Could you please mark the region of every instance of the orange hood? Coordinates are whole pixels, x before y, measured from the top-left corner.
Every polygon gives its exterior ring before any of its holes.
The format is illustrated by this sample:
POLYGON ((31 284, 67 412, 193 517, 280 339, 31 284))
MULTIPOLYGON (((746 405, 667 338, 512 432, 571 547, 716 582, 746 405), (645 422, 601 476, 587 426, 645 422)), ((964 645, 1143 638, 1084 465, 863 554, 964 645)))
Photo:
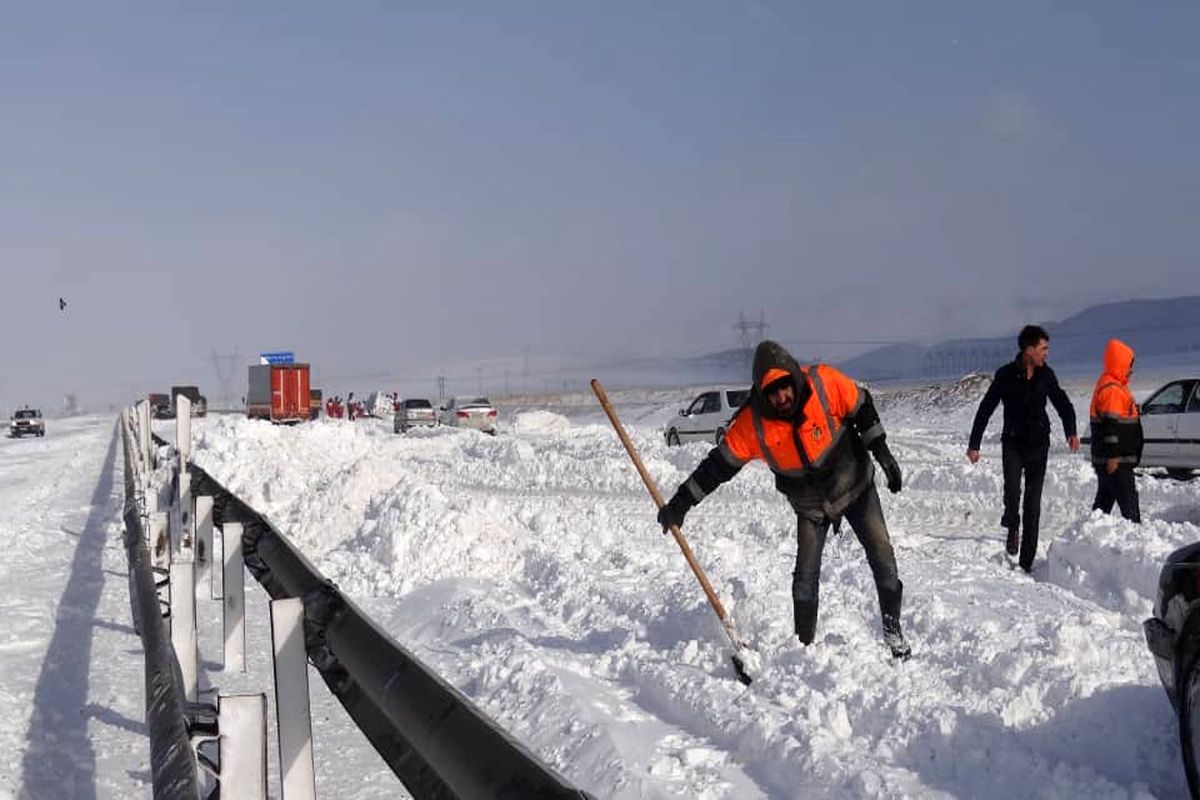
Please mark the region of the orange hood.
POLYGON ((1127 385, 1134 361, 1134 352, 1130 346, 1115 338, 1108 341, 1103 358, 1104 370, 1100 378, 1100 382, 1115 381, 1122 385, 1127 385))

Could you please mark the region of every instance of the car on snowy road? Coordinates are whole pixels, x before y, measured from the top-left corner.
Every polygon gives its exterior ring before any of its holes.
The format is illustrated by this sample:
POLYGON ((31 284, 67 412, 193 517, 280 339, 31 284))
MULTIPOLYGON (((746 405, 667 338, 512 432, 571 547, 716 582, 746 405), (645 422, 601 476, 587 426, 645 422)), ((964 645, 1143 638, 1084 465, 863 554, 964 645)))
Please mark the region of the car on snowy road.
POLYGON ((743 386, 721 386, 708 389, 699 394, 687 407, 678 411, 678 419, 671 419, 664 431, 667 446, 674 446, 691 441, 709 441, 717 444, 722 441, 734 414, 749 398, 750 390, 743 386))
POLYGON ((440 407, 438 419, 441 424, 453 427, 471 428, 495 435, 498 412, 487 397, 475 396, 464 396, 462 397, 452 397, 445 405, 440 407))
POLYGON ((44 419, 41 410, 26 406, 14 411, 10 420, 10 437, 17 438, 29 435, 44 437, 45 433, 44 419))
POLYGON ((394 433, 402 433, 413 427, 434 427, 439 423, 432 403, 426 398, 406 398, 396 404, 394 416, 394 433))
POLYGON ((1160 573, 1153 615, 1143 623, 1144 635, 1149 649, 1154 657, 1161 683, 1178 715, 1180 741, 1184 766, 1192 796, 1200 797, 1200 661, 1200 541, 1179 549, 1169 556, 1160 573))
POLYGON ((1139 407, 1144 437, 1144 445, 1140 467, 1164 467, 1170 476, 1183 479, 1191 477, 1196 469, 1200 469, 1200 378, 1193 377, 1171 381, 1151 394, 1139 407))

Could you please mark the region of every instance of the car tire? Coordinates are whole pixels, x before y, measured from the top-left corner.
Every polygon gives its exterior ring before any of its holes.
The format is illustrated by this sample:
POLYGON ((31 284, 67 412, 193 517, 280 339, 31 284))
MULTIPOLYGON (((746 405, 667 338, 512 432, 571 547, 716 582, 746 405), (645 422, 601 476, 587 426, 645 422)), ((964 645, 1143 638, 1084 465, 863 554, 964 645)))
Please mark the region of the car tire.
POLYGON ((680 446, 681 444, 680 438, 677 430, 673 428, 667 432, 666 441, 667 446, 680 446))
POLYGON ((1178 468, 1169 468, 1166 470, 1168 477, 1180 481, 1189 481, 1196 475, 1192 469, 1178 468))
POLYGON ((1200 661, 1194 659, 1181 684, 1179 716, 1178 715, 1181 752, 1182 758, 1189 787, 1192 797, 1200 797, 1200 768, 1197 763, 1200 759, 1200 687, 1200 661))

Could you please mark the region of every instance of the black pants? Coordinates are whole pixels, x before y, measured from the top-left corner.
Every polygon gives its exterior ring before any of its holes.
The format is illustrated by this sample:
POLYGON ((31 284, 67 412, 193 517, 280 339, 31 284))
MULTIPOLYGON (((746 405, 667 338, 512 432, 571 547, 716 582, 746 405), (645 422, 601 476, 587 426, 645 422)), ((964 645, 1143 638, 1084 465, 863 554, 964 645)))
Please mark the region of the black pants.
POLYGON ((1122 516, 1127 520, 1137 523, 1141 523, 1138 493, 1133 468, 1127 464, 1120 464, 1115 472, 1109 475, 1103 465, 1094 465, 1098 480, 1098 488, 1092 509, 1098 509, 1110 514, 1115 502, 1119 506, 1122 516))
MULTIPOLYGON (((871 484, 846 510, 844 515, 864 549, 874 577, 882 615, 899 620, 903 587, 899 578, 894 553, 875 486, 871 484)), ((831 520, 815 521, 801 512, 798 516, 798 548, 793 580, 794 619, 797 636, 805 644, 812 643, 818 614, 821 560, 831 520)))
POLYGON ((1002 445, 1002 460, 1004 484, 1002 525, 1009 531, 1021 530, 1019 563, 1027 572, 1031 569, 1037 551, 1039 532, 1041 498, 1048 457, 1048 445, 1027 445, 1005 441, 1002 445), (1025 484, 1023 503, 1021 488, 1022 472, 1024 476, 1025 484))

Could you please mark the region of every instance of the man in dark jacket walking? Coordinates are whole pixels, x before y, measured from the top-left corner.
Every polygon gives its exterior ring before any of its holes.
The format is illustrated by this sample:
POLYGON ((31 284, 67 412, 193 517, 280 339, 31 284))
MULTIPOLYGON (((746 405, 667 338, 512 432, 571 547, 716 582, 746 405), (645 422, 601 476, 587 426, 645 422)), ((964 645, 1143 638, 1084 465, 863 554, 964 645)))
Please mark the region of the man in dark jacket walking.
POLYGON ((1006 551, 1011 556, 1019 556, 1019 565, 1027 572, 1031 571, 1038 544, 1041 496, 1048 456, 1050 423, 1046 410, 1047 399, 1053 404, 1061 420, 1068 445, 1073 452, 1080 448, 1073 406, 1059 385, 1054 372, 1046 363, 1049 350, 1049 334, 1040 326, 1028 325, 1018 335, 1019 352, 1015 360, 999 368, 977 411, 970 436, 967 457, 973 464, 978 462, 982 437, 992 413, 1000 402, 1004 405, 1001 441, 1004 488, 1002 526, 1007 530, 1006 551), (1023 472, 1025 480, 1024 504, 1021 512, 1021 480, 1023 472))
POLYGON ((735 415, 722 442, 709 453, 658 514, 663 529, 682 524, 686 512, 752 460, 763 459, 774 473, 777 489, 787 497, 798 518, 798 548, 793 579, 795 632, 805 645, 813 641, 817 619, 822 552, 833 520, 847 519, 865 550, 878 593, 884 638, 894 657, 904 659, 912 653, 901 631, 900 616, 903 589, 875 485, 870 452, 879 463, 892 493, 901 491, 902 473, 890 450, 869 392, 829 365, 817 364, 801 367, 783 347, 773 341, 763 341, 755 351, 750 399, 735 415))

